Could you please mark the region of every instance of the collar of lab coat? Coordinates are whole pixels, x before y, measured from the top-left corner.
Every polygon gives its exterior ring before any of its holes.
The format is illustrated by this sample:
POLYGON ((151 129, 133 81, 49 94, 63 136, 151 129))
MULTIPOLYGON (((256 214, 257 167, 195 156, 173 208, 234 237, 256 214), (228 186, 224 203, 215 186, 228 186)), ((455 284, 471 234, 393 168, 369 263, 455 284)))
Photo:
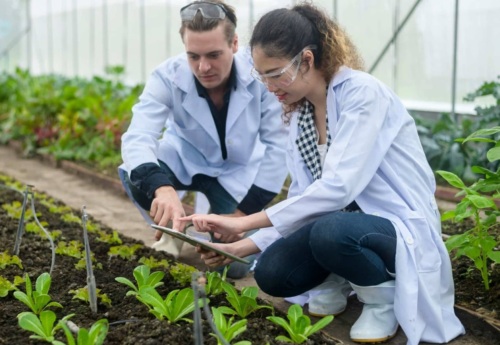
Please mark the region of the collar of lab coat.
MULTIPOLYGON (((183 98, 182 104, 187 113, 191 115, 207 132, 214 141, 218 143, 219 139, 211 116, 200 116, 200 114, 209 113, 210 111, 206 102, 200 102, 200 98, 197 91, 194 77, 187 61, 187 56, 185 53, 180 60, 173 79, 175 85, 187 95, 183 98)), ((229 105, 226 126, 226 133, 230 130, 241 113, 246 110, 248 105, 254 96, 249 91, 249 86, 252 82, 258 83, 251 75, 251 69, 253 65, 249 49, 244 48, 239 52, 234 55, 234 62, 236 69, 236 89, 231 97, 229 105)))

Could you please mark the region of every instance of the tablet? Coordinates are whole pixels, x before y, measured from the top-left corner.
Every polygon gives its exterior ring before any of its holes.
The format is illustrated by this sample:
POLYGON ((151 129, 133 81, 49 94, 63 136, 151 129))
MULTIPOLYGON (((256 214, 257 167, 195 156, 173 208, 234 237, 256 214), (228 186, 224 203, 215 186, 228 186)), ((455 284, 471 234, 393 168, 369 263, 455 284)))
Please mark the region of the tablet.
POLYGON ((236 256, 225 251, 215 248, 210 245, 208 241, 198 239, 194 237, 177 231, 166 227, 159 226, 155 224, 151 224, 151 227, 169 235, 176 238, 188 243, 194 246, 198 245, 204 249, 215 252, 226 257, 239 262, 246 264, 250 264, 250 262, 242 258, 236 256))

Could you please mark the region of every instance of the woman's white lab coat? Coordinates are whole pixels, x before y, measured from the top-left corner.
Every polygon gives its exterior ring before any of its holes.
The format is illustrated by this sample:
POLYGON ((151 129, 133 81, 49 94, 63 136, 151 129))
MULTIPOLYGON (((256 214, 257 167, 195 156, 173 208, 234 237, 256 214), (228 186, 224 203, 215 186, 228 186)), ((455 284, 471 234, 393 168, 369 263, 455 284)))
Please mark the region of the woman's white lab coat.
POLYGON ((164 161, 183 184, 190 184, 193 176, 199 173, 217 178, 219 183, 240 203, 252 184, 269 191, 278 193, 281 189, 287 173, 284 163, 287 131, 282 124, 281 115, 281 107, 275 96, 251 76, 252 60, 248 49, 241 49, 234 57, 236 72, 236 87, 231 93, 227 116, 225 141, 227 152, 227 160, 222 158, 220 141, 208 103, 199 95, 185 54, 170 58, 155 69, 145 86, 139 102, 133 108, 133 116, 130 126, 122 138, 122 156, 125 163, 121 166, 129 173, 143 163, 157 163, 158 159, 164 161))
POLYGON ((449 256, 441 238, 440 218, 434 196, 435 180, 420 143, 413 120, 397 97, 384 85, 368 74, 343 67, 329 84, 327 99, 327 112, 332 142, 326 157, 321 179, 314 182, 295 144, 298 135, 297 116, 292 117, 288 148, 288 166, 292 179, 289 198, 265 211, 276 229, 284 238, 321 215, 343 208, 354 200, 365 213, 384 217, 392 221, 397 232, 395 312, 398 320, 407 337, 409 345, 415 345, 422 341, 441 343, 446 342, 465 332, 464 328, 454 313, 454 288, 449 256))

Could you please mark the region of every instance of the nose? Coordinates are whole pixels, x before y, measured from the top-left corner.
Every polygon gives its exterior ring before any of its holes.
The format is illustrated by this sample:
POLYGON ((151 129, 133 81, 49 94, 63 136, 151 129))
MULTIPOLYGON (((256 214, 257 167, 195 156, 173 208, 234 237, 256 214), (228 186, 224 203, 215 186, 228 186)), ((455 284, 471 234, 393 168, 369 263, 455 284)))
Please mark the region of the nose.
POLYGON ((199 64, 199 71, 203 73, 207 72, 211 68, 210 64, 208 60, 204 58, 201 58, 199 64))
POLYGON ((266 80, 266 84, 265 82, 267 88, 269 92, 274 92, 278 90, 279 88, 274 85, 273 83, 268 83, 266 80))

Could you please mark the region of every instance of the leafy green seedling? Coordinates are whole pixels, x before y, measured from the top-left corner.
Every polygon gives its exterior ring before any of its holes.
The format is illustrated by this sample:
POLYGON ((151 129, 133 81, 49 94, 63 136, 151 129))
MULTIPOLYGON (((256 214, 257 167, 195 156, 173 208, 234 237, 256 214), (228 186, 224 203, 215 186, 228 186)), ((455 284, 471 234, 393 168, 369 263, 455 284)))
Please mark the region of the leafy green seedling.
POLYGON ((219 272, 215 271, 205 273, 206 279, 205 292, 207 296, 215 296, 220 294, 224 292, 224 290, 222 286, 222 282, 225 282, 228 268, 228 266, 227 265, 224 269, 222 276, 219 272))
POLYGON ((139 249, 143 247, 143 245, 139 244, 135 244, 131 246, 127 245, 122 245, 110 247, 110 249, 108 253, 108 255, 112 257, 114 256, 118 256, 123 259, 126 260, 131 260, 135 256, 135 252, 139 249))
POLYGON ((178 262, 170 268, 169 272, 174 280, 180 284, 182 285, 186 285, 190 283, 192 275, 198 270, 192 266, 184 264, 178 262))
MULTIPOLYGON (((86 286, 84 287, 73 290, 69 290, 69 293, 74 295, 72 299, 78 299, 82 301, 86 302, 90 304, 90 299, 88 290, 86 286)), ((104 293, 100 293, 101 289, 96 289, 96 294, 101 303, 109 307, 110 307, 112 302, 110 298, 104 293)))
POLYGON ((33 291, 31 281, 28 274, 24 275, 26 289, 26 293, 19 291, 14 291, 14 297, 26 305, 37 315, 41 313, 45 308, 52 307, 57 307, 62 308, 62 304, 52 301, 51 303, 51 298, 48 294, 50 288, 51 282, 51 278, 49 274, 45 272, 37 278, 35 287, 35 291, 33 291))
POLYGON ((309 317, 303 314, 302 306, 295 304, 288 309, 287 319, 288 317, 288 322, 283 318, 275 316, 270 316, 266 318, 276 324, 284 328, 288 332, 289 337, 281 335, 275 338, 276 340, 293 343, 294 344, 301 344, 307 341, 309 337, 331 323, 333 319, 332 315, 325 316, 313 325, 311 325, 311 321, 309 317))
MULTIPOLYGON (((217 308, 212 307, 213 320, 216 327, 220 334, 228 344, 239 335, 244 332, 247 328, 247 320, 243 319, 235 322, 233 322, 234 317, 230 317, 228 321, 223 313, 217 308)), ((217 339, 217 345, 223 345, 223 343, 217 334, 211 333, 209 334, 217 339)), ((233 345, 251 345, 251 342, 247 341, 239 341, 233 345)))
POLYGON ((177 289, 170 292, 164 300, 153 287, 145 287, 140 289, 138 299, 148 306, 149 310, 157 319, 162 320, 165 318, 171 323, 175 323, 181 320, 192 323, 193 320, 184 316, 191 313, 195 310, 193 309, 202 307, 204 303, 208 303, 208 299, 199 299, 197 304, 195 307, 194 297, 194 293, 191 288, 187 288, 180 290, 177 289))
POLYGON ((222 282, 222 286, 224 290, 227 294, 226 298, 233 308, 233 309, 224 306, 219 308, 224 314, 233 315, 237 315, 242 318, 246 318, 250 314, 255 311, 265 308, 274 311, 274 308, 270 305, 258 305, 257 300, 258 291, 258 287, 253 286, 243 287, 241 291, 241 295, 239 294, 237 289, 231 284, 226 282, 222 282))
POLYGON ((23 278, 19 276, 15 276, 14 281, 15 282, 11 282, 6 278, 0 275, 0 298, 6 297, 10 291, 14 291, 18 290, 17 286, 18 286, 24 282, 23 278))
POLYGON ((139 263, 143 263, 142 264, 147 266, 151 269, 160 267, 167 268, 169 267, 169 264, 167 260, 166 259, 158 260, 156 259, 152 256, 148 257, 150 258, 142 257, 139 259, 139 263))
POLYGON ((62 255, 64 255, 72 257, 79 259, 83 257, 82 250, 83 246, 82 242, 75 240, 73 240, 69 242, 62 241, 58 242, 56 249, 56 253, 62 255))
POLYGON ((97 228, 96 232, 98 235, 98 237, 96 237, 96 240, 102 242, 110 244, 116 244, 121 245, 122 241, 119 236, 118 232, 114 229, 111 234, 105 231, 98 229, 97 228))
POLYGON ((79 217, 73 213, 67 213, 61 216, 61 220, 67 223, 75 223, 81 225, 81 221, 80 217, 79 217))
POLYGON ((150 273, 150 268, 146 265, 142 265, 135 268, 133 272, 134 277, 137 283, 137 286, 132 282, 128 279, 123 277, 119 277, 115 278, 116 281, 125 285, 126 285, 132 289, 127 292, 126 296, 133 295, 138 295, 141 288, 147 287, 147 286, 155 288, 164 284, 160 281, 164 278, 164 272, 156 272, 150 273))
POLYGON ((64 331, 68 345, 102 345, 106 338, 109 328, 109 324, 107 319, 100 319, 93 324, 89 330, 83 328, 79 328, 77 334, 76 340, 65 320, 63 321, 61 320, 58 324, 64 331))
POLYGON ((20 258, 16 255, 11 255, 6 251, 2 253, 0 253, 0 269, 3 269, 10 265, 17 265, 20 269, 24 269, 23 268, 20 258))
MULTIPOLYGON (((54 312, 49 310, 43 310, 39 316, 31 312, 23 312, 17 315, 19 326, 23 329, 31 332, 36 334, 30 336, 31 339, 42 340, 50 343, 54 345, 66 345, 62 342, 55 340, 54 336, 57 330, 61 328, 60 323, 54 326, 56 320, 56 316, 54 312)), ((71 314, 63 318, 60 322, 65 322, 75 314, 71 314)))
MULTIPOLYGON (((496 264, 500 263, 500 251, 496 250, 497 240, 488 230, 497 224, 497 220, 500 215, 500 211, 492 198, 500 198, 500 168, 495 172, 479 166, 473 166, 472 171, 484 176, 468 187, 456 174, 445 171, 437 171, 449 184, 461 191, 456 195, 463 195, 462 200, 457 204, 455 209, 444 213, 441 220, 453 219, 458 222, 468 218, 473 219, 474 227, 463 233, 449 237, 445 243, 449 252, 456 249, 456 258, 464 255, 470 258, 474 263, 476 268, 480 271, 485 290, 489 290, 489 275, 488 260, 492 260, 496 264)), ((500 133, 500 126, 487 129, 482 129, 473 133, 466 138, 462 142, 474 141, 491 143, 495 146, 487 151, 487 157, 490 163, 500 160, 500 140, 489 139, 484 137, 500 133)))

